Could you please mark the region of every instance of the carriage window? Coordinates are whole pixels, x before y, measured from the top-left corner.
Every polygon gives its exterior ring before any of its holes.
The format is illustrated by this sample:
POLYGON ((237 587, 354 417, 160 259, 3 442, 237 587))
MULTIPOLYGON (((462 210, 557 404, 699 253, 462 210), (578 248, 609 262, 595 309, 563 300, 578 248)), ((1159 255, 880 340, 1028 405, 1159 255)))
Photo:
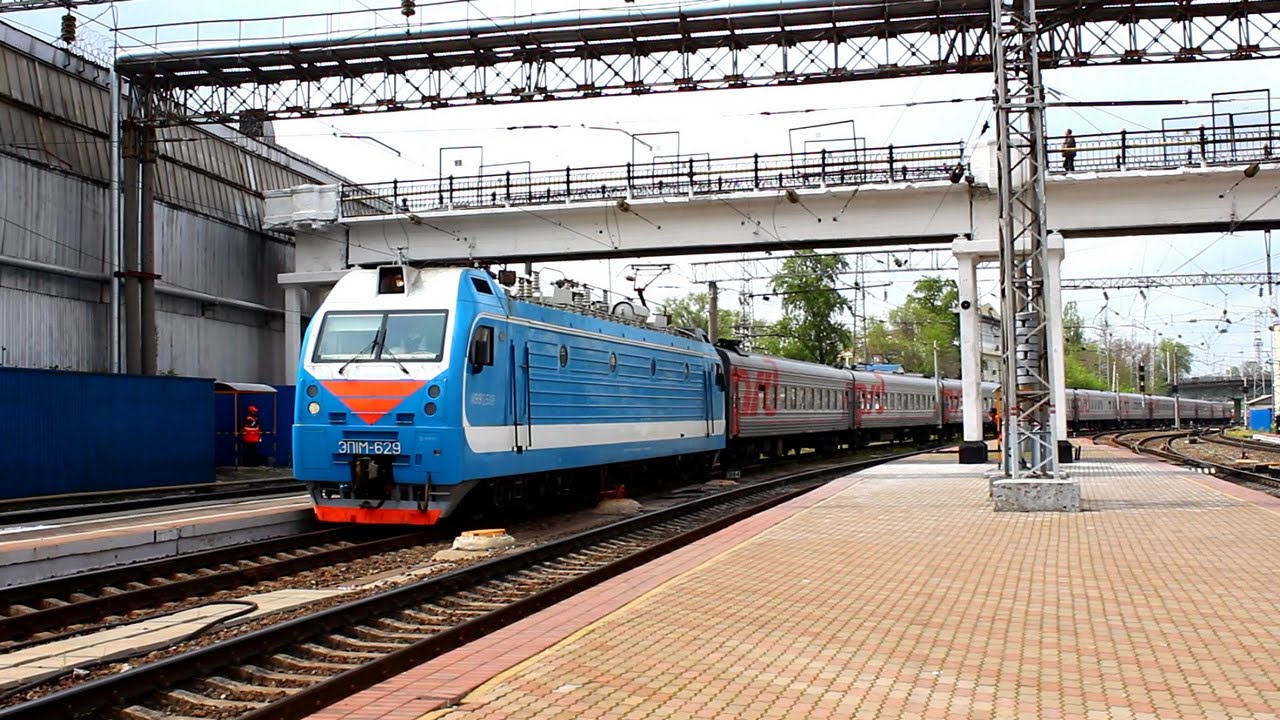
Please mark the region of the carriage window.
POLYGON ((766 401, 766 385, 758 385, 758 406, 760 409, 764 409, 766 401))

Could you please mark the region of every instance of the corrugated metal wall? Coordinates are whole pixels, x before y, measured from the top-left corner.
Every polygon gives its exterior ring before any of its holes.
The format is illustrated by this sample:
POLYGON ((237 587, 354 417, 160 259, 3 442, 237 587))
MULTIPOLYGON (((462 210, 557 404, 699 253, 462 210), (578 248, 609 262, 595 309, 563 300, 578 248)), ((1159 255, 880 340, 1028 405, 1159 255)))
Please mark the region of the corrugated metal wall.
MULTIPOLYGON (((107 71, 0 23, 0 348, 0 364, 108 371, 108 257, 109 94, 107 71), (13 267, 30 260, 50 268, 13 267), (52 271, 60 268, 80 277, 67 277, 52 271)), ((156 243, 158 283, 158 371, 231 380, 278 383, 283 381, 283 326, 280 313, 212 304, 165 294, 164 286, 283 310, 283 295, 275 276, 293 269, 293 245, 288 238, 261 232, 262 191, 307 183, 341 181, 326 170, 284 150, 221 128, 182 127, 161 129, 157 189, 156 243)))
POLYGON ((0 433, 17 452, 7 453, 0 479, 0 498, 213 482, 214 476, 213 382, 207 379, 103 375, 0 368, 0 433), (33 413, 31 408, 45 408, 45 412, 33 413))

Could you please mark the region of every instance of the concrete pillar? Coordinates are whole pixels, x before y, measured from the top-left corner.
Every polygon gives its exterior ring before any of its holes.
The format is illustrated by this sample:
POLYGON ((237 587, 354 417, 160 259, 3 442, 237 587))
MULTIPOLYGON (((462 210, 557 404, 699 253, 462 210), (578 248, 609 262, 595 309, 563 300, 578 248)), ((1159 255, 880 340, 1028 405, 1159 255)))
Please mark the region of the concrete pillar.
POLYGON ((123 164, 122 195, 122 274, 124 278, 123 298, 124 352, 124 372, 131 374, 141 373, 140 285, 137 275, 139 251, 138 236, 139 214, 139 134, 135 126, 127 126, 122 143, 122 160, 123 164))
POLYGON ((987 446, 983 438, 981 383, 981 339, 978 312, 976 271, 980 256, 964 246, 969 242, 962 238, 953 243, 953 251, 959 264, 958 290, 960 306, 960 334, 962 397, 963 441, 960 447, 959 460, 961 464, 974 464, 988 462, 987 446))
POLYGON ((155 303, 155 281, 157 277, 155 265, 155 191, 157 152, 154 128, 147 128, 144 132, 141 157, 141 196, 139 209, 140 219, 140 279, 141 361, 140 372, 145 375, 157 375, 157 346, 158 342, 155 303))
POLYGON ((1073 458, 1073 448, 1068 439, 1065 369, 1065 358, 1062 297, 1061 292, 1061 265, 1064 255, 1064 244, 1062 234, 1053 232, 1047 236, 1048 262, 1045 268, 1045 306, 1048 314, 1047 333, 1049 360, 1049 379, 1054 391, 1054 417, 1059 463, 1070 463, 1073 458))
POLYGON ((298 363, 301 351, 301 312, 306 292, 305 288, 297 286, 285 286, 285 304, 284 327, 285 335, 284 358, 286 384, 296 384, 298 363))

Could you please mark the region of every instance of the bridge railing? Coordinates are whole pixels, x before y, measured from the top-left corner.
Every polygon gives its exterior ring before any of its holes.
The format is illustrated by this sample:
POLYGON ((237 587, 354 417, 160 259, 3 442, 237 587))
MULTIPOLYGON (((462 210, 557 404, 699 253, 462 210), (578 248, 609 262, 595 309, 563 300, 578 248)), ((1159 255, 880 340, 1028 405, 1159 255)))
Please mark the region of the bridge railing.
POLYGON ((962 142, 863 149, 836 150, 716 159, 695 156, 647 163, 542 171, 518 171, 458 177, 343 186, 342 216, 354 217, 573 202, 687 196, 767 190, 806 189, 835 185, 848 186, 877 183, 945 180, 965 165, 962 142))
MULTIPOLYGON (((957 142, 712 159, 702 155, 647 163, 537 171, 514 171, 467 176, 343 186, 342 213, 345 218, 457 210, 529 206, 588 201, 696 196, 714 194, 959 179, 968 169, 963 144, 957 142)), ((1073 172, 1101 172, 1223 165, 1272 160, 1280 148, 1279 127, 1263 124, 1236 127, 1146 130, 1076 136, 1073 172)), ((1048 140, 1050 172, 1065 174, 1063 139, 1057 136, 1048 140)))
MULTIPOLYGON (((1205 127, 1134 131, 1076 136, 1075 172, 1100 172, 1147 169, 1168 169, 1248 163, 1273 159, 1280 148, 1280 127, 1268 124, 1222 128, 1205 127)), ((1050 138, 1049 151, 1051 173, 1065 174, 1063 138, 1050 138)))

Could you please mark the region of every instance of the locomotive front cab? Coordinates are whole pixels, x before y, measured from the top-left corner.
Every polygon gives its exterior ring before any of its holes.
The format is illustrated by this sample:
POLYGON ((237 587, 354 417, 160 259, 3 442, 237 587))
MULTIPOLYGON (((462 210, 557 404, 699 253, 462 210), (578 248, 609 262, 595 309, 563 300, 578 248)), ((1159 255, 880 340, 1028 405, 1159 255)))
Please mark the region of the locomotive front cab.
POLYGON ((295 426, 295 476, 307 483, 318 519, 323 521, 394 524, 433 524, 454 507, 465 490, 456 485, 458 456, 447 449, 460 433, 455 383, 451 381, 451 356, 458 354, 454 340, 459 320, 459 269, 416 270, 397 265, 351 272, 337 284, 313 320, 304 339, 300 361, 295 426))

